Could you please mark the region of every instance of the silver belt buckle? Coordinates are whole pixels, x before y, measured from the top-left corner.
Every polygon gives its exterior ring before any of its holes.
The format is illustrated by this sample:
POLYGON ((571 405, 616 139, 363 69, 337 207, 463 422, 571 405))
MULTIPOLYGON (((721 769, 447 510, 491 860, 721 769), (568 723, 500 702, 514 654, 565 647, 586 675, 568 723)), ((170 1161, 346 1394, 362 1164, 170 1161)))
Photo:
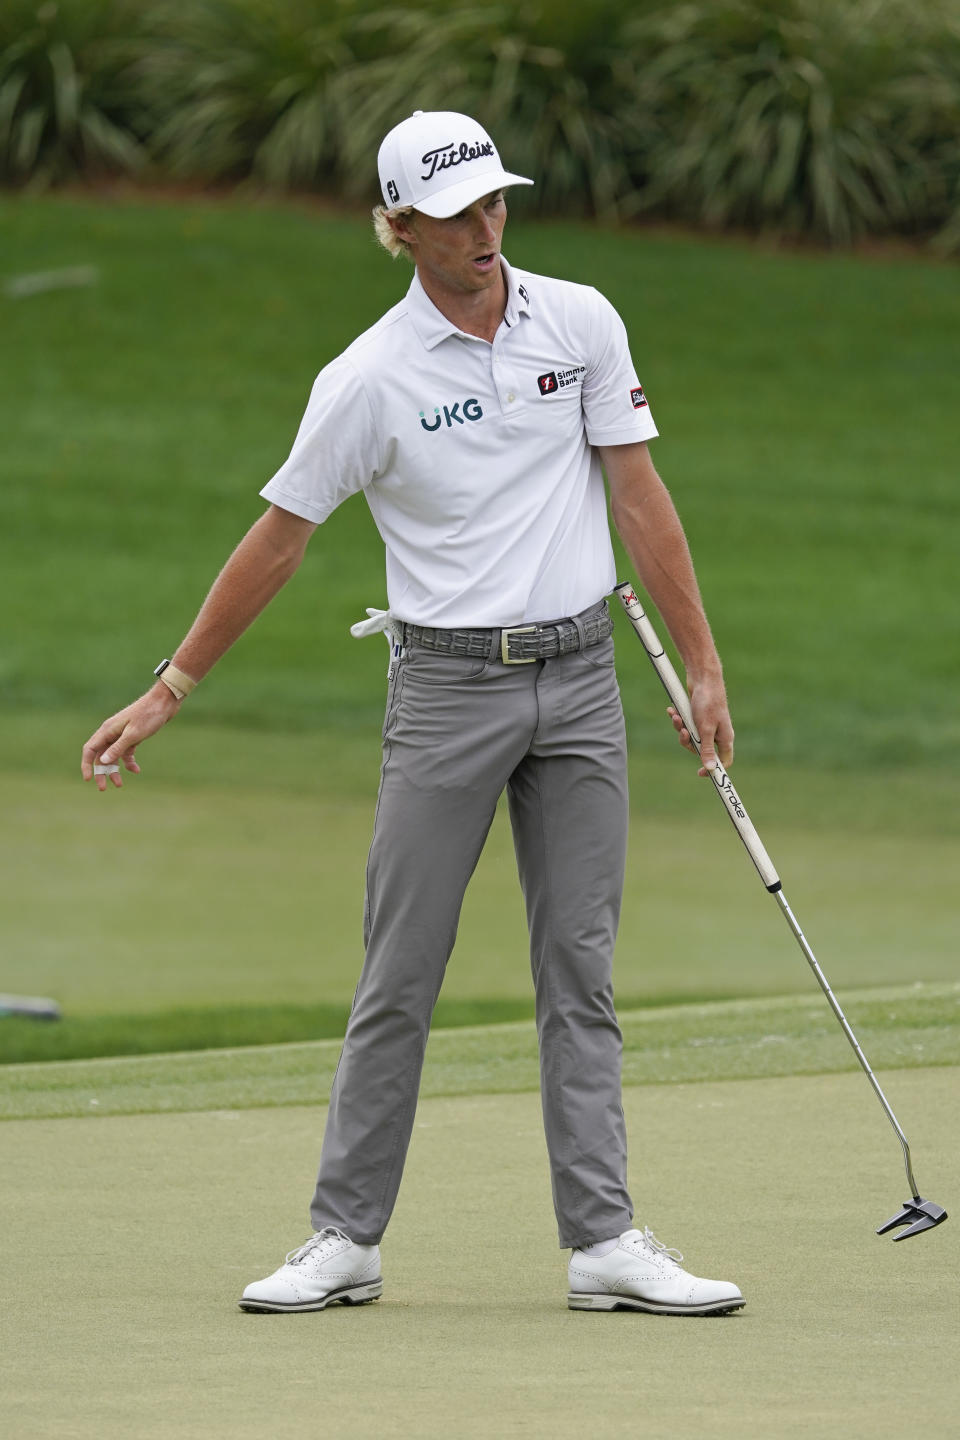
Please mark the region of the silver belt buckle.
POLYGON ((518 634, 535 632, 541 627, 533 625, 515 626, 501 629, 501 659, 504 664, 518 664, 535 663, 537 656, 512 658, 509 654, 509 637, 513 634, 518 634))

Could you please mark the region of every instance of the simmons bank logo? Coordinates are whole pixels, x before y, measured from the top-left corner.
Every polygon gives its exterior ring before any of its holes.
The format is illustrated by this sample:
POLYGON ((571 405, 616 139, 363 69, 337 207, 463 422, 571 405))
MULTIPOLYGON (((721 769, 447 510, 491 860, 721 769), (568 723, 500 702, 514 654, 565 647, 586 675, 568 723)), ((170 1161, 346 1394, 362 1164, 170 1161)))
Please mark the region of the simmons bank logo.
POLYGON ((423 430, 430 432, 436 431, 445 423, 447 428, 452 428, 454 424, 462 425, 467 421, 476 421, 482 418, 483 410, 477 398, 469 398, 450 407, 446 406, 434 407, 433 418, 428 421, 424 410, 419 412, 420 424, 423 430))
POLYGON ((582 385, 585 374, 585 365, 576 365, 571 367, 548 372, 536 378, 540 396, 547 396, 572 386, 582 385))

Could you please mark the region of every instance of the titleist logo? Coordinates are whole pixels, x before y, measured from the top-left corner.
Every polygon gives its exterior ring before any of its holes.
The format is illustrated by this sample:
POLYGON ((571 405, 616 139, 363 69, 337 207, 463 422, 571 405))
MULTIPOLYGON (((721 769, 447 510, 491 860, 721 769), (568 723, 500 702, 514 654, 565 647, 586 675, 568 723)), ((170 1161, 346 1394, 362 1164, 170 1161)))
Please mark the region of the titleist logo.
POLYGON ((426 172, 420 177, 424 181, 429 181, 438 172, 478 158, 488 157, 495 154, 492 142, 488 141, 471 145, 465 142, 458 145, 452 142, 428 152, 422 156, 422 163, 426 168, 426 172))

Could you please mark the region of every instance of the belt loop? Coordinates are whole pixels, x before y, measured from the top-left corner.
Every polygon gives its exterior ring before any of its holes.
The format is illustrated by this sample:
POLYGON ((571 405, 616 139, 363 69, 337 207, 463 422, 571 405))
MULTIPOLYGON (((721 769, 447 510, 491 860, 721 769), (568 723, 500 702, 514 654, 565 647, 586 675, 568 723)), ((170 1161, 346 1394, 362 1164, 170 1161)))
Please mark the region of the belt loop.
POLYGON ((571 616, 571 623, 575 626, 578 637, 578 649, 581 651, 587 648, 586 643, 585 628, 581 616, 571 616))
POLYGON ((487 659, 488 663, 499 659, 500 655, 501 633, 499 629, 492 629, 490 633, 491 636, 487 659))

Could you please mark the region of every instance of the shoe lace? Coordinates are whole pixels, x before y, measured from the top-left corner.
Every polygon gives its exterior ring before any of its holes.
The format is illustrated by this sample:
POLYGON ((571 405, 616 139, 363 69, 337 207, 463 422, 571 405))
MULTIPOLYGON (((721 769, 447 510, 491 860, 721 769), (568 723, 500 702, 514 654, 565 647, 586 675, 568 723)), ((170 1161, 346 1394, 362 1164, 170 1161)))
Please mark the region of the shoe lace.
POLYGON ((287 1254, 286 1263, 296 1265, 324 1245, 336 1240, 348 1240, 347 1236, 336 1227, 328 1226, 313 1234, 303 1245, 287 1254))
POLYGON ((683 1259, 682 1253, 675 1249, 669 1248, 657 1239, 649 1227, 644 1227, 643 1233, 646 1244, 652 1249, 679 1264, 683 1259))

